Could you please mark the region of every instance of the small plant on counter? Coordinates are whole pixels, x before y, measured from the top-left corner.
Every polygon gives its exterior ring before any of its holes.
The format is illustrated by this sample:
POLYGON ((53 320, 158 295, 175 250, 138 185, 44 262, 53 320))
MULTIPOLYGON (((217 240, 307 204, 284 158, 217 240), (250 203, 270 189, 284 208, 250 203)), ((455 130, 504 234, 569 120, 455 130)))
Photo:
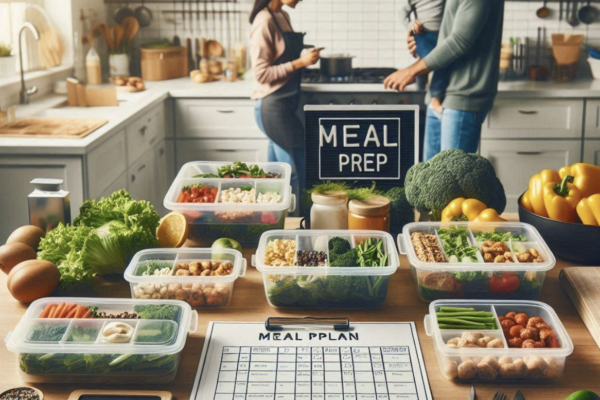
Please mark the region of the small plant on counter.
POLYGON ((9 57, 11 57, 12 50, 12 46, 10 45, 0 44, 0 58, 9 57))

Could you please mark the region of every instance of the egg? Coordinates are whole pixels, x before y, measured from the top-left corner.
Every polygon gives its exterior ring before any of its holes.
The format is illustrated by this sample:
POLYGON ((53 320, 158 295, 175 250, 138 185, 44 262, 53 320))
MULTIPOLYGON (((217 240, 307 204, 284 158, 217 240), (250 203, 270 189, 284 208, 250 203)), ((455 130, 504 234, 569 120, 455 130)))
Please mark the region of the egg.
POLYGON ((4 273, 9 274, 12 269, 18 264, 24 261, 36 259, 36 251, 29 246, 22 243, 14 242, 0 246, 0 268, 4 273))
POLYGON ((45 232, 40 228, 36 226, 31 225, 27 225, 16 229, 16 230, 11 233, 7 240, 7 244, 16 242, 25 244, 29 246, 35 250, 37 250, 41 239, 45 236, 45 232))
POLYGON ((10 292, 15 299, 25 303, 29 303, 40 298, 46 297, 52 294, 56 289, 58 285, 60 277, 59 271, 56 265, 48 261, 42 260, 29 260, 20 263, 13 268, 8 275, 7 286, 10 292))

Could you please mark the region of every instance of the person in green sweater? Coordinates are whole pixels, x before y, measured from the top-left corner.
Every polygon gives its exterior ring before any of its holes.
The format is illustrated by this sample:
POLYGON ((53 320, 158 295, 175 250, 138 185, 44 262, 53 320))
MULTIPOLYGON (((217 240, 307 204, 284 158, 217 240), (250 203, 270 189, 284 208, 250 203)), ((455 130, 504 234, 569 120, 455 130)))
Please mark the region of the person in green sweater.
POLYGON ((447 0, 445 7, 437 45, 428 55, 407 68, 398 70, 387 77, 384 82, 384 88, 402 91, 410 84, 414 82, 417 75, 444 70, 449 80, 442 103, 443 108, 441 115, 429 105, 427 111, 424 151, 423 157, 426 161, 442 150, 457 148, 473 153, 477 151, 483 121, 493 105, 497 90, 504 7, 504 0, 447 0))

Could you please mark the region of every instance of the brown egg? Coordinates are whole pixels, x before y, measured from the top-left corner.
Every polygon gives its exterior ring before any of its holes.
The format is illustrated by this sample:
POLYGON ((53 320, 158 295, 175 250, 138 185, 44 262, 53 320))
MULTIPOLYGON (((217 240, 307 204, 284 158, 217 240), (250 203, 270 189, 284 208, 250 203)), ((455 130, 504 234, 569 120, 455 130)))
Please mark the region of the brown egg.
POLYGON ((52 294, 58 286, 60 275, 57 266, 48 261, 42 260, 28 260, 20 263, 12 269, 8 276, 7 287, 14 298, 25 303, 29 303, 40 298, 46 297, 52 294))
POLYGON ((7 240, 7 244, 16 242, 25 244, 37 251, 41 238, 45 236, 45 232, 40 228, 36 226, 31 225, 27 225, 16 229, 17 230, 13 231, 7 240))
POLYGON ((4 273, 9 274, 12 269, 18 264, 24 261, 36 259, 36 251, 29 246, 22 243, 14 242, 0 246, 0 268, 4 273))

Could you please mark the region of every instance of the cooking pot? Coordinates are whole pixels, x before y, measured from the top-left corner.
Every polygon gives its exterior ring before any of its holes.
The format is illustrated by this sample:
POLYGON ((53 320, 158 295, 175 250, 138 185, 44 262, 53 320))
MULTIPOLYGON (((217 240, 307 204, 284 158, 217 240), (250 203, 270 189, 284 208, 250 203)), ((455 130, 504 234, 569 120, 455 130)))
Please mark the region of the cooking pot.
POLYGON ((321 76, 326 78, 339 77, 350 77, 352 74, 352 60, 353 56, 349 54, 331 54, 333 55, 323 56, 320 59, 320 66, 321 76))

